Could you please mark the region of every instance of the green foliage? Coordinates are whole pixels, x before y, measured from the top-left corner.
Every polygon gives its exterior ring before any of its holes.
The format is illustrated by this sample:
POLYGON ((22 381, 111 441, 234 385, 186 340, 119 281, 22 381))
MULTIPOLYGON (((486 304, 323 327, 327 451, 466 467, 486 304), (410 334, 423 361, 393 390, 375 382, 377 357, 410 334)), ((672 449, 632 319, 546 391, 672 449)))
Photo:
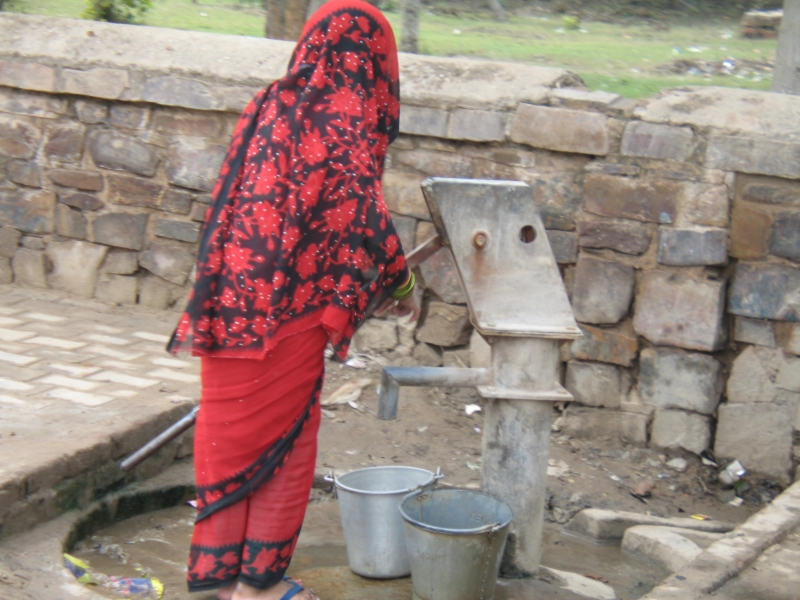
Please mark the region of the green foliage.
POLYGON ((83 17, 95 20, 116 23, 136 23, 140 22, 145 12, 153 6, 153 0, 86 0, 86 10, 83 17))

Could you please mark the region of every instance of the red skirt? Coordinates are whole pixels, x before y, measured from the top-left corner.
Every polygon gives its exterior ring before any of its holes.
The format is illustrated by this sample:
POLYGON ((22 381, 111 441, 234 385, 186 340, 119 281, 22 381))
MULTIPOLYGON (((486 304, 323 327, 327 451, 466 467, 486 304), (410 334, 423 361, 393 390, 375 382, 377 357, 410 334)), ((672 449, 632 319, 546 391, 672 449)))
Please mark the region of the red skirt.
POLYGON ((203 357, 201 406, 196 425, 194 454, 198 512, 189 559, 188 581, 190 592, 215 589, 238 579, 256 588, 265 589, 280 581, 289 565, 304 517, 314 473, 320 417, 319 397, 324 373, 324 348, 329 338, 322 326, 285 338, 261 360, 203 357))

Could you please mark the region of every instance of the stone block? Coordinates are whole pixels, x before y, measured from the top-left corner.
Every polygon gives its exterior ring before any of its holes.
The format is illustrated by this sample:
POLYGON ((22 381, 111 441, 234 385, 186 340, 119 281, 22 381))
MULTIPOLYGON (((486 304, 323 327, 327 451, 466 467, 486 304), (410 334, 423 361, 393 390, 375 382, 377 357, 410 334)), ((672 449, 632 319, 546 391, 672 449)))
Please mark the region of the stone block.
POLYGON ((643 444, 647 442, 647 425, 650 417, 642 414, 629 413, 606 409, 570 406, 564 415, 561 430, 563 434, 586 439, 595 439, 601 437, 608 437, 635 444, 643 444))
POLYGON ((725 333, 723 319, 726 287, 724 281, 710 281, 696 280, 669 272, 651 271, 643 274, 636 302, 633 325, 636 332, 657 345, 671 345, 689 349, 711 351, 719 349, 724 342, 725 333))
POLYGON ((401 243, 401 246, 405 253, 409 253, 415 246, 414 241, 416 230, 416 226, 417 220, 413 218, 399 215, 391 215, 391 219, 401 243))
POLYGON ((138 301, 140 305, 157 310, 165 310, 171 307, 179 300, 183 297, 185 293, 182 287, 174 283, 153 275, 149 275, 139 280, 139 292, 138 301))
POLYGON ((545 226, 549 230, 561 230, 570 231, 575 229, 575 223, 582 207, 583 201, 583 192, 574 173, 561 174, 557 173, 551 173, 528 182, 531 186, 534 198, 545 226))
POLYGON ((442 248, 420 265, 420 272, 424 286, 446 303, 451 304, 466 304, 466 299, 452 254, 448 248, 442 248))
POLYGON ((573 311, 577 320, 584 323, 597 324, 613 324, 619 322, 628 312, 633 294, 635 275, 633 267, 616 262, 603 260, 588 256, 581 256, 577 263, 572 298, 573 311))
POLYGON ((746 206, 736 205, 733 210, 730 235, 731 239, 730 255, 736 258, 745 259, 756 259, 766 256, 768 249, 768 241, 770 236, 772 224, 772 216, 763 212, 746 206))
POLYGON ((117 127, 131 129, 138 129, 146 126, 149 115, 148 109, 140 106, 124 104, 114 104, 110 106, 108 123, 117 127))
POLYGON ((443 365, 443 353, 438 347, 425 343, 417 343, 413 349, 412 354, 413 359, 421 366, 439 367, 443 365))
POLYGON ((34 235, 26 235, 21 238, 20 245, 25 248, 33 250, 44 250, 46 247, 46 242, 40 236, 34 235))
POLYGON ((208 211, 208 205, 203 204, 199 202, 194 202, 191 207, 190 214, 191 220, 202 223, 205 222, 206 214, 208 211))
POLYGON ((94 219, 93 226, 93 238, 95 242, 115 247, 136 250, 141 250, 144 246, 144 238, 147 221, 147 214, 112 213, 101 215, 94 219))
MULTIPOLYGON (((656 565, 667 573, 676 573, 688 565, 699 555, 703 552, 703 548, 690 538, 682 535, 684 531, 698 535, 695 531, 647 526, 635 526, 626 531, 621 544, 622 552, 630 556, 634 556, 651 564, 656 565)), ((721 534, 704 534, 711 539, 706 540, 704 546, 708 546, 714 541, 721 538, 721 534)))
POLYGON ((51 160, 76 163, 80 160, 83 150, 83 146, 85 131, 83 124, 71 122, 53 124, 48 128, 46 141, 43 146, 44 155, 51 160))
POLYGON ((68 169, 51 169, 48 174, 51 181, 56 184, 61 186, 74 188, 86 191, 101 191, 103 188, 103 180, 99 172, 92 171, 88 171, 68 169))
POLYGON ((511 137, 514 142, 526 144, 533 147, 551 150, 600 156, 608 155, 610 145, 608 119, 603 114, 560 108, 552 108, 522 103, 518 105, 511 128, 511 137))
POLYGON ((450 305, 442 302, 429 302, 427 314, 421 327, 417 331, 416 337, 418 341, 444 347, 462 346, 468 343, 472 329, 469 317, 469 312, 466 307, 450 305))
POLYGON ((640 121, 632 121, 626 125, 622 139, 621 154, 663 160, 686 161, 692 154, 694 142, 694 135, 691 128, 657 124, 640 121))
POLYGON ((192 243, 197 242, 199 238, 200 230, 200 225, 197 223, 165 218, 157 218, 155 221, 154 234, 161 237, 192 243))
POLYGON ((500 112, 479 110, 455 109, 450 116, 447 137, 451 139, 485 142, 490 141, 503 141, 505 137, 505 114, 500 112))
POLYGON ((546 232, 551 249, 558 264, 572 264, 576 262, 578 251, 578 234, 574 232, 554 230, 546 230, 546 232))
POLYGON ((180 286, 184 284, 195 262, 195 256, 183 249, 172 246, 165 243, 153 241, 148 246, 146 250, 139 255, 139 265, 161 278, 180 286))
POLYGON ((665 265, 684 266, 724 265, 727 261, 727 230, 723 229, 691 228, 661 228, 659 234, 658 262, 665 265))
POLYGON ((365 321, 358 331, 354 340, 355 346, 359 352, 368 353, 380 353, 394 349, 398 343, 398 336, 397 327, 394 321, 373 318, 365 321))
POLYGON ((580 247, 595 248, 606 248, 632 255, 640 255, 647 251, 651 242, 652 234, 645 225, 634 222, 623 223, 600 221, 582 221, 578 223, 579 243, 580 247))
POLYGON ((158 161, 157 147, 142 142, 134 138, 109 130, 95 130, 88 137, 89 150, 94 161, 98 166, 115 170, 122 170, 149 177, 154 176, 158 161))
POLYGON ((22 233, 12 227, 4 226, 0 225, 0 256, 11 258, 18 248, 22 233))
POLYGON ((138 291, 138 278, 129 276, 110 274, 99 276, 97 282, 94 295, 96 299, 107 304, 122 305, 133 305, 137 303, 138 291))
POLYGON ((620 99, 619 95, 607 92, 597 91, 590 91, 582 89, 572 88, 556 88, 551 91, 551 101, 554 105, 572 109, 603 111, 607 110, 609 106, 620 99))
POLYGON ((153 208, 159 207, 162 199, 163 186, 152 180, 133 176, 109 174, 107 178, 109 186, 109 199, 115 204, 153 208))
POLYGON ((67 93, 93 98, 110 99, 110 100, 119 99, 123 93, 130 85, 128 70, 104 68, 95 68, 86 70, 62 69, 63 91, 67 93))
POLYGON ((21 160, 13 160, 8 163, 6 170, 9 180, 20 185, 36 188, 42 188, 42 175, 40 167, 37 164, 21 160))
POLYGON ((54 120, 59 118, 67 112, 68 106, 66 100, 53 95, 30 93, 4 88, 0 88, 0 112, 54 120))
POLYGON ((589 508, 582 511, 565 526, 564 531, 589 541, 611 543, 621 540, 628 529, 638 525, 647 525, 665 528, 678 528, 711 533, 727 533, 733 530, 735 525, 727 522, 716 520, 699 521, 694 519, 681 517, 664 518, 642 513, 606 510, 589 508))
POLYGON ((627 390, 623 388, 620 368, 609 364, 600 363, 569 361, 567 365, 566 378, 566 388, 574 397, 576 401, 588 406, 612 408, 618 408, 623 397, 627 395, 627 390))
POLYGON ((638 353, 638 345, 636 334, 631 330, 630 326, 612 329, 591 327, 586 325, 579 326, 584 336, 572 342, 570 347, 571 355, 579 360, 596 361, 631 367, 638 353))
POLYGON ((698 455, 709 447, 711 442, 711 421, 710 417, 692 412, 669 409, 656 409, 652 429, 651 446, 660 448, 673 449, 681 448, 698 455))
POLYGON ((740 342, 774 348, 776 347, 776 340, 775 331, 772 323, 767 320, 752 319, 745 317, 735 317, 734 340, 740 342))
POLYGON ((189 145, 176 145, 169 149, 166 165, 167 178, 171 183, 180 187, 209 192, 214 188, 227 149, 221 145, 200 143, 189 145))
POLYGON ((10 258, 0 256, 0 284, 10 284, 13 280, 13 271, 10 258))
POLYGON ((55 221, 55 232, 59 235, 70 238, 85 240, 87 236, 88 225, 86 217, 78 210, 74 210, 63 204, 59 204, 56 208, 55 221))
POLYGON ((719 407, 714 451, 717 458, 724 460, 738 459, 750 473, 777 478, 785 482, 790 481, 790 470, 792 466, 792 413, 786 404, 762 403, 760 404, 726 404, 719 407))
POLYGON ((49 233, 53 231, 53 222, 56 200, 55 193, 43 190, 19 190, 17 191, 0 191, 0 223, 7 225, 26 233, 49 233))
POLYGON ((682 182, 651 179, 636 179, 596 174, 587 174, 584 183, 585 204, 584 209, 589 212, 603 216, 625 218, 646 222, 674 223, 679 201, 685 192, 682 182))
POLYGON ((75 103, 76 114, 81 121, 87 124, 96 124, 105 122, 108 114, 108 107, 104 104, 99 102, 87 100, 76 100, 75 103))
POLYGON ((783 212, 776 214, 770 240, 769 251, 772 255, 783 257, 795 260, 800 260, 800 211, 796 212, 783 212))
POLYGON ((777 205, 800 207, 800 182, 779 178, 737 174, 736 179, 736 192, 737 198, 750 202, 777 205))
POLYGON ((714 185, 702 191, 691 195, 683 209, 683 213, 689 222, 699 225, 718 227, 727 227, 729 223, 730 202, 728 189, 726 185, 714 185))
POLYGON ((52 265, 52 271, 47 277, 50 288, 62 290, 81 296, 88 297, 93 297, 97 279, 98 269, 102 263, 108 251, 108 247, 83 241, 72 240, 63 242, 51 241, 47 248, 47 255, 52 265))
POLYGON ((622 400, 620 404, 620 409, 624 412, 628 412, 650 416, 654 413, 655 409, 653 406, 646 404, 642 401, 637 389, 635 388, 629 392, 628 397, 622 400))
POLYGON ((101 199, 95 195, 80 192, 71 193, 59 194, 59 202, 80 210, 91 211, 99 210, 105 206, 101 199))
POLYGON ((793 392, 800 392, 800 359, 790 358, 781 366, 777 374, 775 381, 777 387, 786 390, 793 392))
POLYGON ((800 308, 797 304, 797 299, 800 294, 800 267, 781 264, 740 262, 737 265, 729 297, 728 311, 736 315, 757 318, 766 318, 775 320, 800 321, 800 308))
POLYGON ((382 185, 385 202, 389 210, 395 213, 421 219, 430 220, 430 215, 420 185, 425 178, 416 174, 404 173, 391 169, 384 173, 382 185))
POLYGON ((403 105, 400 114, 400 131, 404 134, 416 135, 445 138, 447 134, 449 114, 446 110, 441 109, 406 105, 403 105))
POLYGON ((0 115, 0 155, 5 155, 12 158, 31 159, 35 154, 41 140, 42 135, 40 130, 33 125, 23 120, 3 115, 0 115))
POLYGON ((471 334, 469 347, 470 357, 470 367, 475 368, 491 368, 492 362, 492 353, 490 344, 486 340, 476 329, 471 334))
MULTIPOLYGON (((800 324, 793 324, 790 328, 785 348, 786 352, 796 355, 800 355, 800 324)), ((0 239, 2 239, 1 231, 0 233, 0 239)), ((0 247, 2 247, 2 242, 0 242, 0 247)))
POLYGON ((164 106, 178 106, 186 108, 205 110, 212 110, 224 108, 224 104, 221 99, 215 97, 211 88, 201 81, 173 76, 161 76, 147 79, 142 96, 143 101, 164 106))
POLYGON ((449 368, 469 368, 470 364, 470 351, 466 348, 461 350, 452 350, 444 351, 442 355, 443 361, 443 366, 449 368))
POLYGON ((467 178, 472 177, 473 163, 469 157, 454 153, 423 150, 414 150, 412 151, 399 151, 394 154, 394 159, 399 163, 431 176, 444 177, 467 178))
POLYGON ((712 136, 708 143, 705 163, 707 168, 761 175, 769 175, 794 179, 800 179, 800 144, 766 139, 759 139, 735 136, 712 136))
POLYGON ((643 402, 657 408, 675 408, 689 410, 708 415, 713 414, 719 402, 723 387, 721 364, 712 356, 675 350, 664 350, 649 348, 640 352, 639 394, 643 402))
POLYGON ((11 262, 15 284, 32 287, 47 288, 47 283, 46 275, 47 267, 44 252, 32 250, 25 248, 19 248, 15 253, 11 262))
POLYGON ((56 71, 53 67, 31 62, 0 61, 0 85, 34 91, 47 92, 55 92, 56 71))
POLYGON ((197 136, 207 138, 214 138, 220 135, 222 128, 222 124, 219 116, 171 109, 156 109, 153 114, 153 128, 158 131, 173 135, 188 136, 197 136))
POLYGON ((595 173, 609 175, 632 177, 638 177, 642 172, 642 168, 633 164, 612 163, 592 161, 585 166, 586 173, 595 173))
POLYGON ((190 193, 172 188, 168 188, 164 193, 160 208, 167 212, 186 215, 190 213, 192 206, 194 195, 190 193))
POLYGON ((138 254, 135 252, 111 250, 107 255, 102 267, 102 271, 107 274, 130 275, 135 273, 138 269, 138 254))

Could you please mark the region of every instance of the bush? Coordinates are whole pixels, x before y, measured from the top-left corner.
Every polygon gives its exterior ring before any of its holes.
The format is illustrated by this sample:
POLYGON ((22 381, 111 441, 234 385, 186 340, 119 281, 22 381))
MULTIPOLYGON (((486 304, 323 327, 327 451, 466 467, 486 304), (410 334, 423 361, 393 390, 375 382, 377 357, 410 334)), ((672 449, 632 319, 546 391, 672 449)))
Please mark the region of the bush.
POLYGON ((116 23, 139 23, 143 15, 148 9, 152 7, 153 0, 86 0, 87 9, 84 14, 85 18, 116 23))

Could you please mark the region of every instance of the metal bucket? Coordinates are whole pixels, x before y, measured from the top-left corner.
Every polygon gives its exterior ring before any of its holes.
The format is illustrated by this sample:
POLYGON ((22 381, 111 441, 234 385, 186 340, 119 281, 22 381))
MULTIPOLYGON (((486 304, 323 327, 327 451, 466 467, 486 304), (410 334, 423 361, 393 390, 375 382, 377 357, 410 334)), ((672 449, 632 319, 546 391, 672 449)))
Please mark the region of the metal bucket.
POLYGON ((410 492, 431 486, 442 476, 423 469, 400 466, 363 468, 340 476, 326 479, 335 482, 345 538, 349 565, 352 571, 364 577, 384 579, 408 576, 411 572, 407 551, 403 521, 398 511, 399 502, 410 492))
POLYGON ((492 600, 512 515, 511 509, 504 503, 491 496, 473 490, 440 489, 411 493, 402 500, 399 510, 405 522, 406 537, 412 573, 413 600, 492 600))

